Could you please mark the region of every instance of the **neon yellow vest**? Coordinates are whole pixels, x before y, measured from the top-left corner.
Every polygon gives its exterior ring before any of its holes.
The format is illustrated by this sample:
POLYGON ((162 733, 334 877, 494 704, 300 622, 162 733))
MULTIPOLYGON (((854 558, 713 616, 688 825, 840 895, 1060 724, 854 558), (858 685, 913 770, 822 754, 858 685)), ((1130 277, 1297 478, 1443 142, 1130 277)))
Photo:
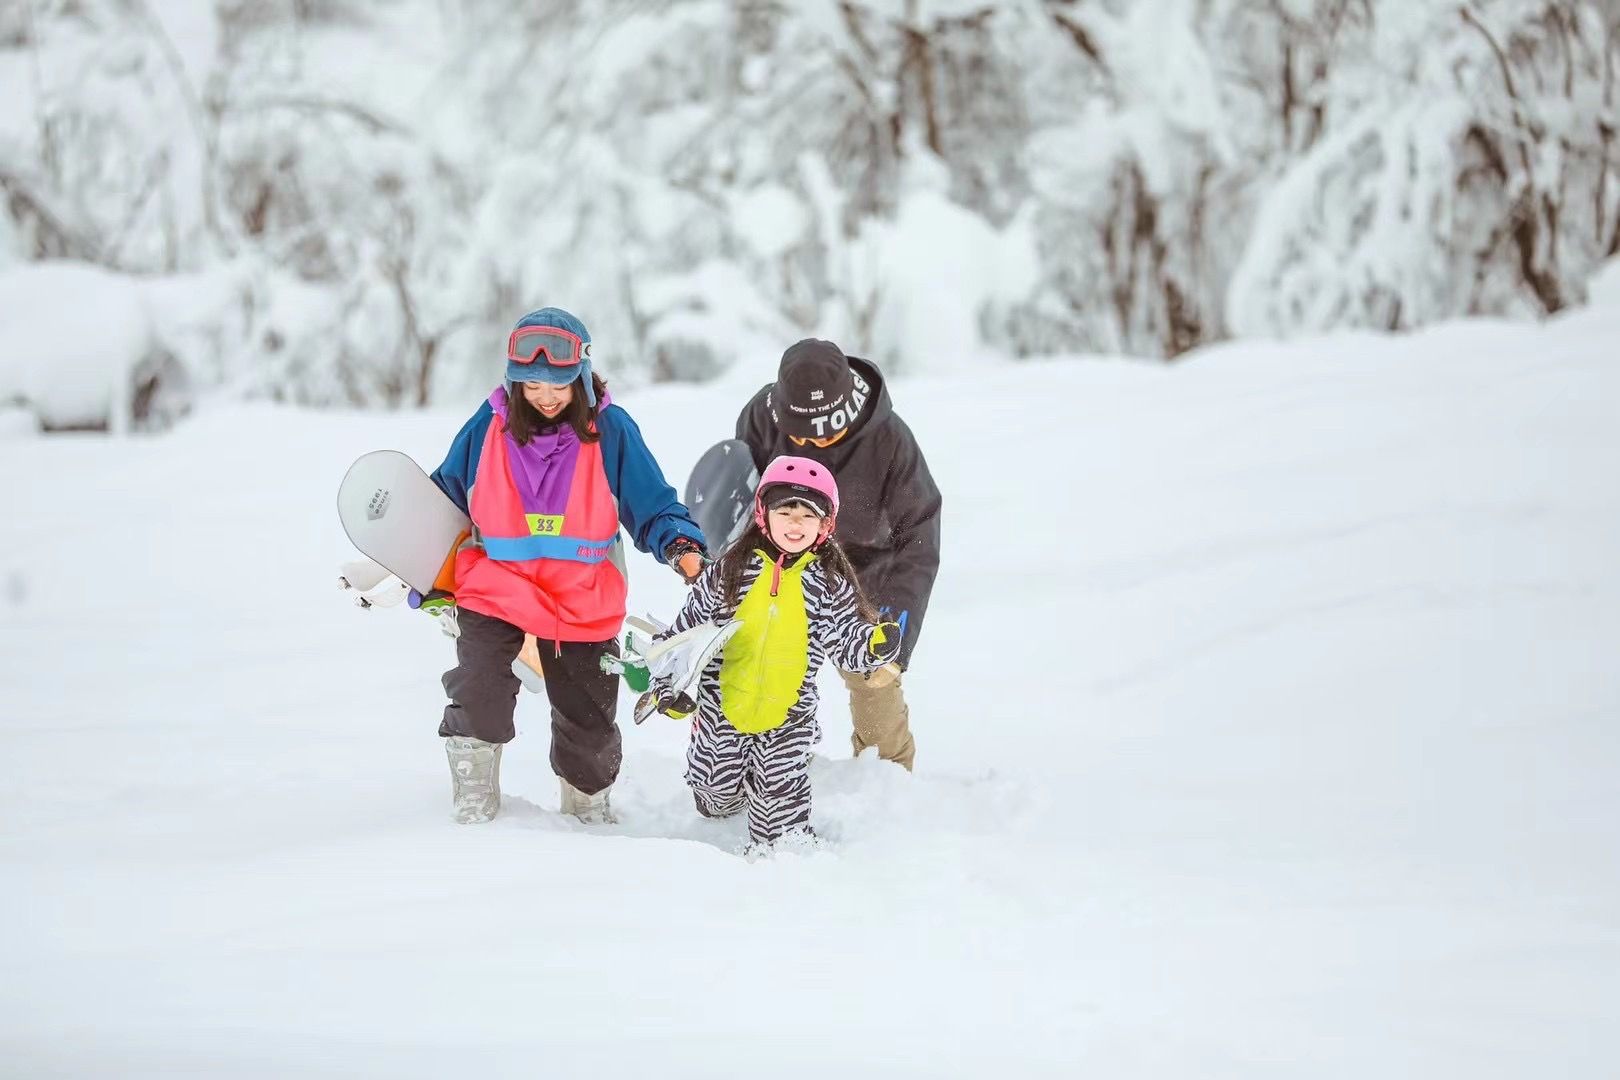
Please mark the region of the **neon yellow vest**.
POLYGON ((807 553, 783 569, 772 596, 775 565, 762 551, 755 551, 765 564, 738 607, 735 616, 743 625, 725 645, 720 675, 722 712, 731 725, 744 734, 758 734, 782 726, 796 702, 809 665, 809 626, 802 577, 816 557, 807 553))

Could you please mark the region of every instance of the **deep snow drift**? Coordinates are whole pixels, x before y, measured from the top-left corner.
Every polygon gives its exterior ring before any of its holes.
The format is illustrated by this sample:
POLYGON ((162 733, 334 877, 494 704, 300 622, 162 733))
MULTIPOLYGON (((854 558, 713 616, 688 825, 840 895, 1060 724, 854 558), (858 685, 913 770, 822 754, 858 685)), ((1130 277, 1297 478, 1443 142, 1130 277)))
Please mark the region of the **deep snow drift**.
MULTIPOLYGON (((0 523, 0 740, 1 963, 0 1072, 18 1076, 711 1076, 1598 1077, 1620 1060, 1614 1005, 1620 998, 1620 365, 1620 307, 1537 327, 1473 322, 1399 339, 1364 336, 1214 350, 1173 368, 1114 362, 1033 363, 894 387, 946 494, 945 565, 908 689, 920 753, 915 777, 847 752, 848 710, 829 692, 814 798, 829 850, 747 863, 739 823, 699 821, 679 779, 683 729, 661 718, 627 731, 618 828, 588 829, 557 816, 542 703, 525 696, 503 772, 507 810, 488 827, 453 827, 437 722, 451 646, 423 615, 353 609, 333 586, 348 549, 332 509, 337 479, 360 451, 396 446, 433 465, 464 415, 329 415, 218 404, 164 437, 3 440, 12 510, 0 523)), ((624 394, 670 475, 682 477, 775 359, 711 386, 624 394)), ((632 563, 634 609, 670 615, 682 592, 675 575, 639 554, 632 563)))

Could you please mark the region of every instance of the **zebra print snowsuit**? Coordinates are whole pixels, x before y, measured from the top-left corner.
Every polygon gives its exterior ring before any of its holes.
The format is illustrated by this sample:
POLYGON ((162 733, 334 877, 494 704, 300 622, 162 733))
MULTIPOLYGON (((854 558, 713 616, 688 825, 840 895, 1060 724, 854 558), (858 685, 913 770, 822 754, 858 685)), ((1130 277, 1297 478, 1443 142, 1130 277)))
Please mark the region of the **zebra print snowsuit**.
MULTIPOLYGON (((742 732, 722 711, 724 665, 732 647, 706 667, 696 691, 697 710, 688 747, 686 778, 701 813, 716 818, 747 810, 750 841, 762 845, 809 826, 811 801, 808 770, 811 748, 821 735, 816 716, 819 697, 815 682, 818 670, 829 657, 843 670, 864 674, 878 668, 888 659, 875 653, 870 642, 874 627, 858 615, 855 591, 848 582, 834 577, 808 552, 785 560, 790 571, 808 558, 800 579, 808 627, 808 667, 781 725, 755 734, 742 732)), ((732 618, 754 587, 771 588, 775 579, 759 580, 776 567, 757 549, 744 573, 736 604, 723 606, 717 564, 711 565, 696 582, 670 630, 675 633, 705 621, 722 623, 732 618)), ((739 638, 753 630, 763 636, 764 627, 751 627, 746 617, 739 638)))

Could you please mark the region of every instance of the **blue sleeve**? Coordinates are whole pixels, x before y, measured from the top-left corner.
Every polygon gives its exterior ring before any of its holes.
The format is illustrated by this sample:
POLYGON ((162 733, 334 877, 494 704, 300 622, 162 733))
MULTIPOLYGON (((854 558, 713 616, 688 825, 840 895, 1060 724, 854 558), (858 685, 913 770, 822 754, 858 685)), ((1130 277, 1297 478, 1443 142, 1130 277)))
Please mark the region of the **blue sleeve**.
POLYGON ((689 538, 706 549, 702 534, 674 489, 665 479, 633 419, 618 405, 608 405, 599 415, 598 422, 603 460, 610 488, 618 502, 620 520, 638 549, 662 559, 670 543, 681 537, 689 538))
POLYGON ((431 475, 431 479, 464 513, 468 513, 468 494, 475 478, 488 427, 494 415, 492 407, 486 400, 475 413, 462 427, 455 437, 443 462, 431 475))

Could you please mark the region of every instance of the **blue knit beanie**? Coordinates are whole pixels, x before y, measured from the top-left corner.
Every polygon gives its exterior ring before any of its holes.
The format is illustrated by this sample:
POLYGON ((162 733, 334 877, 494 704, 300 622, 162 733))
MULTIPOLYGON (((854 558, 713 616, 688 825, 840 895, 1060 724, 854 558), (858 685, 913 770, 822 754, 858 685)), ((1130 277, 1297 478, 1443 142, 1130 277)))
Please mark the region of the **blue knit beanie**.
MULTIPOLYGON (((506 386, 509 394, 517 393, 516 386, 524 382, 542 382, 562 387, 578 379, 582 382, 587 403, 593 410, 597 404, 592 377, 590 351, 587 347, 579 364, 563 367, 556 366, 543 362, 524 364, 508 359, 506 370, 506 386)), ((521 317, 514 326, 514 330, 531 326, 542 326, 569 331, 577 336, 588 345, 591 341, 590 334, 582 322, 568 311, 555 307, 544 307, 521 317)))

